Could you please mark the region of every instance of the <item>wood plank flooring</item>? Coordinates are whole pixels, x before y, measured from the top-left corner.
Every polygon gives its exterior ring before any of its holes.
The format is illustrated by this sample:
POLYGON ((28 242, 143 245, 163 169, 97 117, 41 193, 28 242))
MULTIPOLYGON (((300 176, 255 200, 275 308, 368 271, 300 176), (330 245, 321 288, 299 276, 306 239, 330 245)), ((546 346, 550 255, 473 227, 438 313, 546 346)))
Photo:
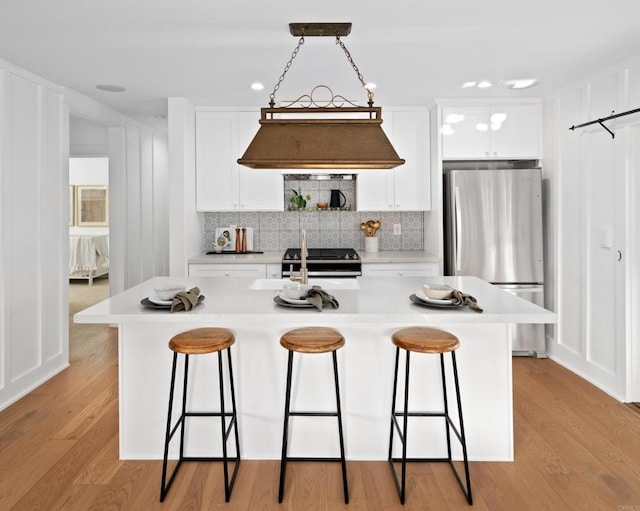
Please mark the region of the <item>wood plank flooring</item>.
MULTIPOLYGON (((409 510, 583 510, 640 511, 640 415, 631 407, 621 404, 551 360, 514 358, 515 463, 470 463, 475 506, 470 509, 448 467, 443 464, 409 464, 406 506, 401 506, 386 462, 348 462, 351 504, 344 506, 339 464, 297 463, 289 464, 284 504, 277 504, 278 462, 243 460, 229 505, 224 502, 221 464, 185 464, 164 504, 159 504, 160 461, 118 461, 118 424, 117 349, 115 329, 100 325, 71 325, 71 367, 0 413, 0 509, 5 510, 254 510, 409 510)), ((71 314, 85 307, 89 301, 105 296, 107 280, 98 280, 91 288, 85 283, 72 285, 71 314)))

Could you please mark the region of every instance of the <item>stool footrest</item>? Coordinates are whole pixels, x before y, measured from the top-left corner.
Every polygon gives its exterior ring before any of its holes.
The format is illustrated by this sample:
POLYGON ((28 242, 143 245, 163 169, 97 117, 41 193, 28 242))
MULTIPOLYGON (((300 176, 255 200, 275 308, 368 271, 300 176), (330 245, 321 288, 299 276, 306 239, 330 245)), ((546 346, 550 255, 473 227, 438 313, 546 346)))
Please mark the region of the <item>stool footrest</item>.
MULTIPOLYGON (((185 456, 179 461, 188 462, 206 462, 225 461, 225 458, 221 456, 215 457, 189 457, 185 456)), ((227 461, 232 461, 239 462, 239 457, 238 456, 234 457, 226 457, 227 461)))
POLYGON ((289 412, 289 416, 297 416, 318 417, 336 417, 338 416, 337 412, 289 412))
POLYGON ((224 415, 225 417, 229 417, 233 415, 233 412, 229 411, 230 412, 223 412, 225 413, 219 412, 185 412, 185 417, 220 417, 224 415))
MULTIPOLYGON (((407 462, 443 462, 460 461, 464 460, 454 460, 450 458, 446 457, 428 458, 410 458, 408 457, 404 460, 407 462)), ((396 462, 402 462, 402 457, 398 458, 391 458, 390 462, 391 461, 396 462)))
MULTIPOLYGON (((463 443, 462 436, 457 427, 452 421, 448 414, 442 413, 420 412, 410 412, 406 414, 409 417, 442 417, 446 419, 449 426, 453 431, 456 436, 461 443, 463 443)), ((400 425, 397 420, 398 417, 402 417, 405 415, 401 412, 397 412, 393 414, 393 421, 394 423, 401 442, 404 443, 404 436, 400 425)))
POLYGON ((303 462, 342 462, 342 457, 286 457, 286 461, 303 462))

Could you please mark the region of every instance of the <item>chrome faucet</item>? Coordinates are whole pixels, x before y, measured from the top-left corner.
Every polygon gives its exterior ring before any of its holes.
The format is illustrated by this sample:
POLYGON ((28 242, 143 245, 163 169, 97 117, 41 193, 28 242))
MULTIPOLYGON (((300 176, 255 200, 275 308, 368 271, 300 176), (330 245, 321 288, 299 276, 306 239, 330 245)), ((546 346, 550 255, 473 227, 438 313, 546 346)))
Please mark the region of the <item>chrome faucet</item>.
POLYGON ((301 265, 300 270, 297 276, 293 273, 293 265, 290 266, 290 280, 294 281, 298 281, 302 284, 308 284, 307 256, 308 254, 306 232, 303 228, 301 231, 300 251, 301 249, 301 265))

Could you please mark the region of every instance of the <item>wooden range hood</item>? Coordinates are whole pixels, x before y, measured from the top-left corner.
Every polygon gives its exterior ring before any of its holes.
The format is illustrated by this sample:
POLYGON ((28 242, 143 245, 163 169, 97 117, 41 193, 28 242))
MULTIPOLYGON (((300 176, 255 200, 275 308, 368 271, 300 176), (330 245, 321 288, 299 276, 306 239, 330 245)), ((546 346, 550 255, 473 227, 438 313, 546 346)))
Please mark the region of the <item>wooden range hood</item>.
POLYGON ((256 169, 390 169, 405 163, 398 155, 381 127, 382 121, 380 107, 339 107, 332 108, 262 108, 259 130, 238 163, 256 169), (337 112, 341 114, 355 112, 369 115, 365 118, 348 118, 330 117, 337 112), (296 118, 276 117, 280 114, 293 114, 312 114, 314 118, 296 118), (321 119, 317 114, 328 116, 321 119))
MULTIPOLYGON (((291 23, 290 28, 291 33, 301 38, 270 97, 270 108, 261 108, 260 128, 242 157, 237 160, 239 164, 256 169, 390 169, 404 164, 405 160, 400 158, 382 129, 382 108, 373 106, 373 93, 367 86, 340 37, 350 33, 351 23, 320 24, 308 23, 302 24, 291 23), (305 35, 318 36, 335 35, 336 41, 344 51, 368 95, 368 107, 357 106, 340 96, 332 96, 328 106, 318 106, 310 93, 291 104, 300 105, 302 98, 310 106, 291 106, 275 108, 275 93, 303 43, 305 35), (336 97, 341 104, 336 106, 336 97), (352 106, 343 106, 347 103, 352 106)), ((314 91, 319 88, 331 89, 325 86, 318 86, 314 91)))

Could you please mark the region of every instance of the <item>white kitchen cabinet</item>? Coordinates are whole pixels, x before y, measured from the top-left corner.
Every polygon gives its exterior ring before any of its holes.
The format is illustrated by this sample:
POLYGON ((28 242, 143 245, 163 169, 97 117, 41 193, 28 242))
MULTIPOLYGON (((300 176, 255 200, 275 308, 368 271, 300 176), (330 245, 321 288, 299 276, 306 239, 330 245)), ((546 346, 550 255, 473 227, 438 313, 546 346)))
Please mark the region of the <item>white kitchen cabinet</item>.
POLYGON ((392 277, 415 276, 430 277, 439 275, 439 265, 436 263, 368 263, 362 265, 362 274, 366 277, 392 277))
POLYGON ((446 160, 477 159, 540 159, 540 141, 541 109, 538 103, 512 104, 444 106, 442 110, 442 157, 446 160))
POLYGON ((283 179, 280 171, 251 169, 237 164, 237 160, 246 149, 259 127, 258 119, 260 115, 258 111, 197 111, 196 116, 196 211, 283 211, 283 179))
POLYGON ((282 277, 282 269, 281 264, 267 264, 266 267, 266 278, 271 279, 281 279, 282 277))
POLYGON ((189 276, 226 277, 234 277, 241 276, 259 278, 267 278, 267 265, 263 264, 215 264, 193 263, 189 265, 189 276))
POLYGON ((389 170, 366 170, 359 172, 357 180, 357 210, 362 211, 425 211, 431 209, 429 137, 429 115, 426 108, 413 108, 409 109, 383 109, 383 128, 400 157, 406 160, 405 164, 389 170))

